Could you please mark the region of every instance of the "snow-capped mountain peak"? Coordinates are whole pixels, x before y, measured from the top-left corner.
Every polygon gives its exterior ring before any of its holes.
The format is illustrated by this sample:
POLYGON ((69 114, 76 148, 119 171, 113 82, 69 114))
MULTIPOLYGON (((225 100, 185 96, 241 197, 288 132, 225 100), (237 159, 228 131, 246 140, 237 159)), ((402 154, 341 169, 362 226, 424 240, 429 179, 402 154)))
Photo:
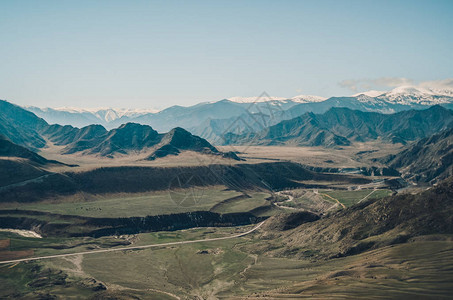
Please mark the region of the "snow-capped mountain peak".
POLYGON ((424 105, 434 105, 439 104, 448 103, 452 102, 453 98, 453 89, 445 89, 441 90, 427 87, 409 86, 401 86, 379 96, 377 97, 389 102, 405 105, 417 104, 424 105))
POLYGON ((430 90, 429 89, 412 86, 403 86, 395 88, 394 89, 386 93, 384 93, 388 96, 408 95, 420 96, 425 95, 433 95, 434 93, 430 90))
POLYGON ((387 93, 389 95, 400 95, 404 94, 407 95, 422 96, 426 95, 447 96, 453 96, 453 89, 450 89, 446 88, 440 89, 428 87, 405 86, 404 86, 402 86, 394 89, 387 93))
POLYGON ((299 95, 291 98, 277 97, 233 97, 226 99, 233 102, 242 103, 253 103, 273 101, 284 102, 288 102, 290 101, 298 103, 303 103, 320 102, 326 100, 327 98, 311 95, 299 95))
POLYGON ((442 89, 425 86, 419 86, 410 85, 404 86, 397 87, 387 92, 371 90, 372 91, 361 92, 354 95, 360 102, 370 102, 381 101, 393 104, 409 106, 414 105, 418 105, 429 106, 438 104, 451 103, 453 102, 453 88, 443 87, 442 89))

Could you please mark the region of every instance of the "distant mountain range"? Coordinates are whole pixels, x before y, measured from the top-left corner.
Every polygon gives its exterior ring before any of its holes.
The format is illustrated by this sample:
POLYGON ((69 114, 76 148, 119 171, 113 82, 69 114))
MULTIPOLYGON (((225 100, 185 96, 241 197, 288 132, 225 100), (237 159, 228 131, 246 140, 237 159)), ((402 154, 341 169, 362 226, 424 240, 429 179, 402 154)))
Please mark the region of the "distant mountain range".
POLYGON ((98 124, 112 128, 118 125, 118 120, 122 120, 127 123, 128 121, 140 116, 148 114, 153 114, 158 112, 158 110, 150 109, 124 109, 102 108, 97 109, 65 108, 41 108, 33 106, 25 106, 24 108, 32 112, 38 116, 46 120, 50 124, 71 125, 77 127, 84 127, 93 124, 98 124))
MULTIPOLYGON (((453 111, 442 106, 436 105, 423 110, 410 109, 391 114, 356 110, 333 105, 323 113, 306 112, 299 116, 271 125, 270 116, 259 112, 243 115, 242 124, 259 120, 249 131, 235 133, 233 128, 223 136, 223 144, 254 145, 283 145, 337 147, 347 146, 357 142, 379 140, 383 142, 408 144, 399 154, 379 159, 379 162, 399 171, 405 179, 421 182, 434 182, 452 175, 453 155, 453 111)), ((151 160, 171 155, 178 155, 185 150, 237 160, 241 159, 233 152, 223 153, 206 140, 180 127, 174 128, 165 133, 160 133, 150 126, 130 122, 109 130, 100 125, 94 124, 79 128, 70 125, 48 124, 45 120, 18 106, 1 100, 0 105, 0 163, 5 170, 16 170, 17 178, 34 178, 50 174, 44 167, 49 164, 62 164, 55 161, 49 161, 35 152, 50 142, 61 147, 61 154, 72 154, 93 155, 107 157, 115 157, 119 155, 140 155, 140 159, 151 160)), ((226 100, 218 102, 205 104, 188 108, 176 107, 169 109, 182 120, 193 121, 198 117, 209 115, 213 111, 219 115, 233 115, 242 109, 241 104, 226 100), (187 109, 192 109, 192 114, 187 115, 187 109)), ((216 131, 225 130, 226 120, 231 120, 234 116, 229 119, 205 120, 204 133, 216 137, 216 131)), ((316 107, 321 111, 328 106, 318 106, 326 103, 354 103, 353 108, 359 102, 348 99, 331 98, 322 102, 293 104, 292 109, 302 105, 316 107)), ((264 107, 279 100, 262 101, 255 109, 264 107)), ((5 178, 3 182, 13 184, 17 180, 5 178)), ((67 179, 57 177, 63 181, 67 179)))
POLYGON ((187 107, 173 106, 158 112, 153 110, 100 109, 96 110, 65 108, 54 109, 49 108, 25 107, 51 124, 71 125, 77 127, 83 127, 94 124, 99 124, 108 129, 112 129, 126 123, 132 122, 152 126, 157 132, 166 132, 175 127, 181 127, 210 141, 217 143, 223 139, 225 134, 232 132, 237 134, 258 132, 266 127, 300 116, 308 112, 323 113, 334 107, 344 107, 364 111, 386 113, 393 113, 413 109, 425 109, 433 105, 441 105, 447 108, 453 109, 453 90, 439 90, 416 87, 400 87, 388 92, 368 91, 348 97, 332 97, 328 99, 316 96, 302 95, 287 99, 282 97, 235 97, 214 102, 206 102, 187 107))
POLYGON ((425 110, 412 110, 391 114, 384 114, 372 112, 366 112, 344 108, 332 108, 322 114, 306 113, 301 116, 288 120, 283 121, 275 125, 268 127, 257 133, 235 134, 231 133, 225 136, 225 144, 254 145, 282 145, 334 147, 350 145, 354 142, 362 142, 379 139, 385 142, 402 144, 432 135, 445 129, 453 127, 453 111, 437 105, 425 110))
POLYGON ((46 147, 46 139, 57 145, 64 146, 62 154, 78 153, 111 157, 118 154, 128 154, 146 151, 148 155, 145 159, 151 160, 169 155, 177 155, 183 151, 193 151, 205 154, 218 155, 226 158, 239 159, 234 153, 224 153, 219 151, 207 141, 181 128, 175 128, 164 134, 160 134, 150 126, 133 123, 124 124, 117 128, 107 131, 102 125, 91 125, 79 128, 68 125, 49 124, 29 111, 8 102, 0 100, 0 131, 2 144, 6 150, 25 154, 28 158, 37 160, 39 156, 28 153, 24 150, 19 150, 23 147, 34 150, 46 147))
MULTIPOLYGON (((268 107, 274 108, 281 101, 289 106, 288 101, 273 99, 260 102, 254 107, 255 113, 243 113, 245 103, 238 103, 226 100, 212 103, 205 103, 190 107, 173 107, 156 114, 152 121, 159 119, 165 123, 193 123, 203 119, 207 120, 193 130, 195 135, 180 127, 171 129, 166 133, 160 133, 150 126, 137 123, 127 123, 109 131, 100 125, 90 125, 80 128, 69 125, 49 125, 46 121, 19 107, 4 101, 0 101, 0 133, 16 144, 35 150, 44 147, 47 139, 57 145, 64 146, 62 153, 69 154, 78 153, 107 156, 140 152, 145 149, 153 150, 147 159, 153 159, 171 154, 176 155, 182 151, 189 150, 239 159, 235 154, 222 154, 206 140, 198 136, 206 136, 222 145, 235 144, 318 146, 331 147, 346 146, 352 143, 380 139, 385 142, 404 143, 427 137, 453 126, 453 112, 439 105, 423 110, 406 110, 393 114, 386 114, 363 111, 363 105, 361 110, 336 107, 341 105, 357 108, 360 103, 372 104, 378 101, 359 102, 364 96, 360 95, 355 98, 331 98, 324 101, 295 104, 287 110, 266 111, 274 114, 275 118, 258 110, 268 107), (323 113, 306 112, 294 118, 281 121, 273 125, 275 120, 288 116, 288 111, 303 111, 309 108, 323 113), (227 119, 212 119, 208 117, 212 114, 219 116, 231 116, 227 119), (170 115, 177 116, 171 120, 170 115), (235 118, 238 113, 241 119, 235 118), (232 122, 233 126, 227 127, 232 122)), ((143 115, 136 118, 142 123, 151 122, 150 115, 143 115)))

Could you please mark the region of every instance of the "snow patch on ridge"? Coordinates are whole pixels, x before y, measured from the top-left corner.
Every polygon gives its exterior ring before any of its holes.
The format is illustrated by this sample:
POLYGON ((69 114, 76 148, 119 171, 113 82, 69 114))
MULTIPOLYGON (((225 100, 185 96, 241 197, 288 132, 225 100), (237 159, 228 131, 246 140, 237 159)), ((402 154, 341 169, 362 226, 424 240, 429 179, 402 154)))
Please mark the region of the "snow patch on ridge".
POLYGON ((357 97, 361 95, 364 95, 370 97, 376 97, 381 95, 387 92, 385 91, 379 91, 375 90, 371 90, 369 91, 361 92, 353 95, 353 97, 357 97))

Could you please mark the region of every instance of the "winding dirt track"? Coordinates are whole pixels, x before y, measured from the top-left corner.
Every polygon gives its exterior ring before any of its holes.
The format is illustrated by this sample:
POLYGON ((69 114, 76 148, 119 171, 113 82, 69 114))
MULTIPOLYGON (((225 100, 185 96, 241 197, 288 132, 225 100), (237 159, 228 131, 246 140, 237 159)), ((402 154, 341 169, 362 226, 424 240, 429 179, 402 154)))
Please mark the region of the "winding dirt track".
POLYGON ((221 240, 231 239, 244 236, 249 234, 255 231, 263 225, 264 221, 257 225, 257 226, 246 232, 230 236, 197 240, 174 242, 158 244, 147 245, 127 247, 106 249, 97 250, 65 254, 52 255, 48 256, 36 257, 19 259, 4 261, 0 261, 0 264, 16 263, 30 261, 40 260, 45 259, 58 258, 81 255, 101 253, 120 251, 129 250, 135 250, 151 248, 155 247, 159 247, 175 245, 187 244, 203 242, 207 242, 221 240))
POLYGON ((323 195, 335 201, 340 205, 341 205, 344 210, 346 207, 346 206, 337 199, 330 196, 330 195, 324 193, 320 193, 318 194, 323 195))

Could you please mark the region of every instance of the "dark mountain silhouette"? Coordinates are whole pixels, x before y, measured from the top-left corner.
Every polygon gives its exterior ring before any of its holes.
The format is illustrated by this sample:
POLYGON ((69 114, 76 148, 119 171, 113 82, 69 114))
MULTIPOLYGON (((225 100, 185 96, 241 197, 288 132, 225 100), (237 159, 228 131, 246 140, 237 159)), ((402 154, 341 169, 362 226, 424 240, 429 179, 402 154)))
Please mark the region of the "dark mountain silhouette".
POLYGON ((425 182, 434 183, 453 175, 453 129, 451 128, 442 132, 420 140, 410 145, 406 149, 395 155, 387 156, 379 161, 388 164, 391 168, 399 169, 405 179, 420 182, 425 182))

